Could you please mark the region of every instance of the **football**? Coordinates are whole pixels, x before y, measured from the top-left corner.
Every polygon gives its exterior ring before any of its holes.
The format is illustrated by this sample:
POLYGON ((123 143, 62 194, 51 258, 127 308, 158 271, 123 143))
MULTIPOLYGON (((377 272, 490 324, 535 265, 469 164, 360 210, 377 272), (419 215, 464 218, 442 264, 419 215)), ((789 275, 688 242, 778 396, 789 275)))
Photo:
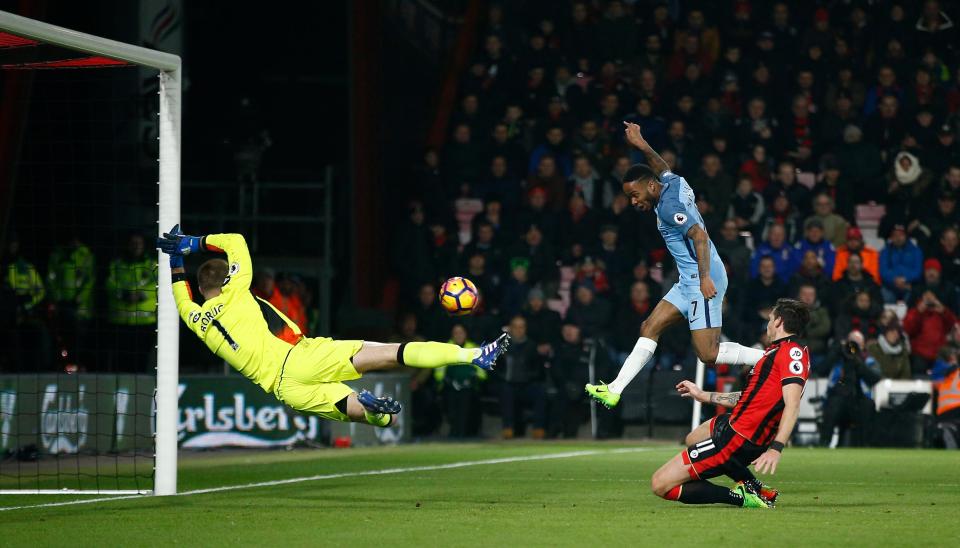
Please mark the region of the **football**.
POLYGON ((452 277, 445 281, 441 287, 439 293, 440 305, 451 315, 458 316, 467 315, 473 312, 478 305, 480 300, 479 292, 473 282, 466 278, 460 277, 452 277))

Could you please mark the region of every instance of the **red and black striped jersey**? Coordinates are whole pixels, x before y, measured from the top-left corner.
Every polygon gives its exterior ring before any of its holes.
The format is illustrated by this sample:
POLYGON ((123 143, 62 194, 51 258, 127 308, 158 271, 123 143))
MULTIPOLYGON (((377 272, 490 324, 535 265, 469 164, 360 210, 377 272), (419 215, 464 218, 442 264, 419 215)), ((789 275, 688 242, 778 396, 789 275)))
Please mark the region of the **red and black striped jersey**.
POLYGON ((803 386, 809 375, 809 354, 806 348, 796 343, 789 337, 777 340, 766 350, 764 355, 751 369, 749 382, 738 403, 732 410, 729 424, 737 433, 754 443, 763 446, 768 444, 775 438, 784 407, 782 387, 795 382, 803 386))

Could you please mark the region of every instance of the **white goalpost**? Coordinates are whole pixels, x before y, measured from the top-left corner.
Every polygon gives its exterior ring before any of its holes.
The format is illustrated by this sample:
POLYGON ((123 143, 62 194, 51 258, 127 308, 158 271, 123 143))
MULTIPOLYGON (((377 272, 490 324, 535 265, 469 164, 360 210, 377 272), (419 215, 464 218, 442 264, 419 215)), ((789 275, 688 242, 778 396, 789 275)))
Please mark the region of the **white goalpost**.
MULTIPOLYGON (((0 11, 0 31, 22 38, 134 65, 155 69, 159 72, 159 191, 157 236, 180 221, 181 102, 181 60, 179 56, 83 33, 0 11)), ((179 319, 172 294, 169 290, 171 275, 167 261, 159 260, 159 279, 156 341, 157 359, 155 401, 155 466, 152 490, 95 489, 0 489, 0 495, 17 494, 139 494, 172 495, 177 492, 177 455, 179 319)))

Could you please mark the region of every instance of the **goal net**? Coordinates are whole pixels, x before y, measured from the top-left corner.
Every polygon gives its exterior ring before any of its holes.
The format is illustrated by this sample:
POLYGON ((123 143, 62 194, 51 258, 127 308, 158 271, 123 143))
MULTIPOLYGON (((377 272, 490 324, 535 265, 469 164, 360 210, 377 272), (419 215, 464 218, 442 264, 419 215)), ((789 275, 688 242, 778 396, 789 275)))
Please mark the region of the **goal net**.
POLYGON ((169 266, 159 259, 152 240, 179 219, 180 97, 180 59, 176 56, 88 35, 0 11, 0 345, 0 494, 94 493, 99 494, 172 494, 176 492, 178 318, 169 290, 169 266), (143 94, 143 74, 155 76, 152 94, 143 94))

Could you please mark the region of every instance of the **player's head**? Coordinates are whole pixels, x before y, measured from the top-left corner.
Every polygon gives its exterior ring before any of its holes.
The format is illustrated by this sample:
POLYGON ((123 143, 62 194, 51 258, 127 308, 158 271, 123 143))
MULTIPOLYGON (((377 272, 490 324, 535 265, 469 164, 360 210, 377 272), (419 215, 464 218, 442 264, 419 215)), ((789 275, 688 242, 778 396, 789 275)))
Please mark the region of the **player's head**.
POLYGON ((197 274, 197 282, 200 293, 207 299, 212 298, 220 294, 228 273, 228 265, 226 261, 218 258, 214 258, 203 263, 199 268, 197 274))
POLYGON ((771 342, 791 335, 802 335, 810 318, 809 306, 797 299, 780 298, 776 303, 770 315, 767 326, 767 336, 771 342))
POLYGON ((632 205, 636 208, 642 211, 647 211, 652 209, 656 204, 659 199, 660 186, 657 176, 649 166, 644 164, 635 164, 629 168, 623 176, 622 181, 623 192, 629 197, 632 205))

